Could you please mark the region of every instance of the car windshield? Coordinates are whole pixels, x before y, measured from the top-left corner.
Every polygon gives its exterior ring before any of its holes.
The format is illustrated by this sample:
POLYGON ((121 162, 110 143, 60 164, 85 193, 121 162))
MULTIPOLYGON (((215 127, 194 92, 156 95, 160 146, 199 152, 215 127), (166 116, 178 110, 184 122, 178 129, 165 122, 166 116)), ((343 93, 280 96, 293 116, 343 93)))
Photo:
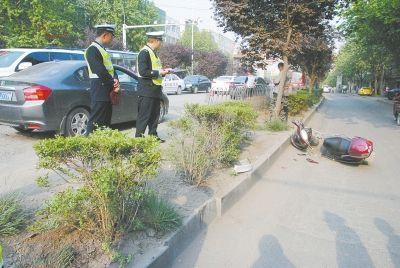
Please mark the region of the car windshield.
POLYGON ((184 78, 184 81, 187 82, 197 82, 199 78, 197 77, 199 76, 188 76, 184 78))
POLYGON ((222 76, 217 78, 214 80, 221 81, 231 81, 232 79, 232 77, 230 76, 222 76))
POLYGON ((12 51, 0 50, 0 68, 3 68, 8 67, 14 63, 16 59, 18 59, 23 53, 24 52, 16 51, 12 51))
POLYGON ((15 73, 9 77, 16 78, 29 76, 31 78, 35 79, 45 77, 49 77, 57 75, 63 72, 65 72, 66 68, 65 64, 61 64, 64 62, 59 61, 61 62, 49 62, 38 64, 26 69, 19 72, 15 73))
POLYGON ((234 80, 235 83, 239 83, 243 84, 247 83, 248 79, 248 77, 246 76, 237 76, 239 77, 235 77, 234 80))

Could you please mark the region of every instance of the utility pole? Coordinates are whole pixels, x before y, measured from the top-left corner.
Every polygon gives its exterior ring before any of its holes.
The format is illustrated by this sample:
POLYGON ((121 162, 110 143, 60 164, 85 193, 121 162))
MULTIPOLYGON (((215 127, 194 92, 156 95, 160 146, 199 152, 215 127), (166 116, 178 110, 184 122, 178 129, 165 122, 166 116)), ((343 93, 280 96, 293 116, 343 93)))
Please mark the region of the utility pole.
POLYGON ((192 29, 191 36, 192 34, 191 39, 191 51, 192 49, 191 54, 191 72, 193 76, 194 74, 194 23, 196 22, 192 21, 192 27, 191 31, 192 29))

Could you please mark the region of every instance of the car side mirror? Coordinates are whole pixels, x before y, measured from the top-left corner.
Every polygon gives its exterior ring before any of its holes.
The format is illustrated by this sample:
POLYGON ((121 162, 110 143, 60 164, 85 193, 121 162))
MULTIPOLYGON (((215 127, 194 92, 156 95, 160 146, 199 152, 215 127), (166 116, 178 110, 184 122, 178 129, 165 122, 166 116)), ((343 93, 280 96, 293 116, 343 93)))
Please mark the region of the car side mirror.
POLYGON ((21 71, 30 67, 34 65, 30 62, 23 62, 21 63, 17 66, 17 71, 21 71))

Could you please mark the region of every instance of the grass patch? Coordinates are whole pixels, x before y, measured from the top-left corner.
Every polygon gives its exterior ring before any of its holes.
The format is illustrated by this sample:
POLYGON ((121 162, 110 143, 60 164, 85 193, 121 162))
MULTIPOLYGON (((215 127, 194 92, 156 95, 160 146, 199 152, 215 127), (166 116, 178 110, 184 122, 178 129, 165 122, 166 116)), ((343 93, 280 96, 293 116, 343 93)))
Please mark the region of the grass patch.
POLYGON ((67 247, 63 247, 59 252, 58 251, 55 257, 56 263, 56 267, 62 268, 66 268, 71 266, 71 265, 74 261, 76 257, 77 253, 73 247, 71 246, 65 246, 67 247))
POLYGON ((40 187, 45 188, 50 187, 50 183, 48 179, 48 175, 44 176, 41 176, 36 179, 36 184, 40 187))
POLYGON ((22 206, 20 199, 15 196, 7 196, 0 198, 0 236, 9 236, 17 234, 22 231, 25 227, 28 220, 28 216, 22 206))
POLYGON ((274 119, 269 122, 266 123, 266 129, 270 131, 275 132, 285 131, 289 129, 287 122, 285 122, 279 119, 274 119))
POLYGON ((144 200, 142 212, 143 212, 142 217, 141 217, 144 224, 152 228, 157 232, 164 233, 174 230, 179 227, 182 223, 182 219, 181 217, 170 204, 163 200, 154 193, 149 193, 144 200))

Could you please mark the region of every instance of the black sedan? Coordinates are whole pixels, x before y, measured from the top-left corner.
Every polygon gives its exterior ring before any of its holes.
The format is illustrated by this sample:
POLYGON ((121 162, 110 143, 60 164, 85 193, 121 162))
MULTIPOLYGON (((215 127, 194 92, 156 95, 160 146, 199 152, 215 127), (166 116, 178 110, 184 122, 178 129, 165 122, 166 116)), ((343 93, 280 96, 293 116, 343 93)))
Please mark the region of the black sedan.
POLYGON ((211 87, 211 82, 207 77, 200 75, 189 75, 184 78, 185 88, 187 90, 193 92, 191 93, 196 93, 199 91, 204 91, 208 93, 210 91, 211 87))
MULTIPOLYGON (((88 71, 85 61, 60 61, 39 64, 6 78, 0 79, 0 124, 12 126, 19 131, 26 132, 35 130, 44 131, 55 131, 60 134, 67 135, 85 135, 90 109, 90 99, 88 71)), ((137 89, 138 81, 137 76, 123 67, 114 66, 120 81, 121 93, 121 103, 113 107, 112 124, 135 121, 137 117, 137 89)), ((169 102, 168 98, 164 94, 161 100, 161 107, 160 122, 168 112, 169 102)))

